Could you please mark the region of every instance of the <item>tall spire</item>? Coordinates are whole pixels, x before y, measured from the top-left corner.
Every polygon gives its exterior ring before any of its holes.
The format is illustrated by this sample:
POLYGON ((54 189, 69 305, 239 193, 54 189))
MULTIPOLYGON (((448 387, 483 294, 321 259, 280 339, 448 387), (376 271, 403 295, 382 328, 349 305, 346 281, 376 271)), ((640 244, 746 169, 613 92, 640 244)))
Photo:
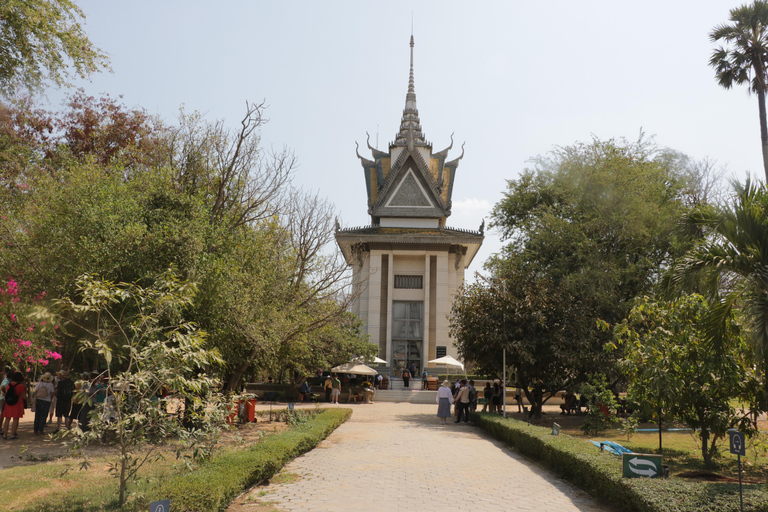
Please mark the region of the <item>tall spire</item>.
POLYGON ((410 43, 410 65, 409 82, 407 95, 399 132, 396 137, 395 145, 405 145, 410 149, 417 145, 426 145, 421 129, 416 100, 414 81, 414 71, 413 58, 414 38, 411 34, 410 43))

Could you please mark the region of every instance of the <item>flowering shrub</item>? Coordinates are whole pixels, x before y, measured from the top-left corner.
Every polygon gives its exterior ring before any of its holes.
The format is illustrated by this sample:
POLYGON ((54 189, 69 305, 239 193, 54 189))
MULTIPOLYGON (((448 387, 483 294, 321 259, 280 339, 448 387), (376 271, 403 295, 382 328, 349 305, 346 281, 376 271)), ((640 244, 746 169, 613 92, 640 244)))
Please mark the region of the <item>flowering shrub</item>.
POLYGON ((4 364, 9 365, 18 370, 30 372, 38 370, 63 357, 56 349, 58 343, 55 339, 58 328, 47 309, 41 306, 46 293, 31 297, 23 296, 15 278, 8 278, 4 290, 0 284, 0 358, 4 364))

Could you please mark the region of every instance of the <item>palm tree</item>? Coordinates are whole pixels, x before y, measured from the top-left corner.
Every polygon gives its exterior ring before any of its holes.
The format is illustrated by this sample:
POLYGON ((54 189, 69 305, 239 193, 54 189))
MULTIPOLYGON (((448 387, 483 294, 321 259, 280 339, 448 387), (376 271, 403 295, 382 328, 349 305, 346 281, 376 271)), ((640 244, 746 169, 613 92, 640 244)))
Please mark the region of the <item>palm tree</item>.
POLYGON ((727 46, 720 46, 712 54, 709 64, 715 68, 717 81, 722 87, 729 89, 734 85, 748 83, 751 91, 757 94, 758 100, 763 161, 766 179, 768 183, 768 123, 766 116, 765 95, 768 81, 766 75, 768 59, 768 2, 761 0, 755 0, 752 5, 744 5, 730 11, 730 24, 717 25, 709 36, 713 42, 723 41, 727 46))
POLYGON ((754 184, 748 179, 744 186, 734 181, 735 201, 727 207, 702 206, 690 213, 687 220, 704 230, 708 236, 672 267, 668 277, 678 290, 701 286, 708 291, 713 302, 705 326, 716 351, 722 348, 728 320, 734 307, 741 310, 752 334, 765 375, 764 385, 768 402, 768 191, 760 184, 754 184))

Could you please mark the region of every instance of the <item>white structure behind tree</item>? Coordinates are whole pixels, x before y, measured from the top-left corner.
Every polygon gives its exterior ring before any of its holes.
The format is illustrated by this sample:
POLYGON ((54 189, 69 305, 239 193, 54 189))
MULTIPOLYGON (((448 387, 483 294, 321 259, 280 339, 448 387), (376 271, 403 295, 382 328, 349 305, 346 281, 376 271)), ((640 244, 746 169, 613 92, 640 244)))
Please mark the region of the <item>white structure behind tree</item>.
POLYGON ((389 361, 393 375, 398 375, 407 364, 414 363, 419 374, 428 365, 427 360, 447 355, 458 356, 449 335, 448 318, 454 293, 463 284, 465 272, 483 242, 483 225, 478 232, 446 227, 446 219, 451 215, 451 201, 456 171, 463 154, 451 161, 446 160, 454 141, 442 151, 433 154, 431 142, 426 141, 422 132, 416 102, 413 68, 413 36, 410 37, 411 56, 409 84, 399 132, 386 153, 367 145, 372 154, 372 161, 357 154, 363 166, 371 225, 363 228, 341 229, 337 226, 336 239, 349 265, 353 266, 358 297, 352 309, 363 321, 371 342, 379 347, 379 357, 389 361))

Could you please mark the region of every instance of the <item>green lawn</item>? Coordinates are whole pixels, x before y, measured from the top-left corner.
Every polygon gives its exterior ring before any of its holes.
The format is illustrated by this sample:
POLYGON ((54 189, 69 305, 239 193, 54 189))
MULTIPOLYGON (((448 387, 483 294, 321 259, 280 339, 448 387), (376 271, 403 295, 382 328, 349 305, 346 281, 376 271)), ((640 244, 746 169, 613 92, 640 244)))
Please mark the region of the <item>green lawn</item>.
MULTIPOLYGON (((668 464, 672 475, 691 470, 708 470, 704 466, 698 441, 690 432, 668 432, 664 431, 662 437, 664 464, 668 464)), ((588 436, 576 428, 565 428, 561 431, 577 438, 587 440, 592 439, 597 441, 608 440, 616 442, 638 453, 658 453, 658 432, 640 432, 632 434, 628 442, 626 435, 619 430, 610 430, 594 436, 588 436)), ((742 458, 743 476, 768 482, 768 434, 764 433, 747 442, 746 456, 742 458)), ((728 439, 718 441, 720 456, 715 460, 717 467, 711 471, 727 476, 738 477, 737 457, 729 453, 728 439)))

